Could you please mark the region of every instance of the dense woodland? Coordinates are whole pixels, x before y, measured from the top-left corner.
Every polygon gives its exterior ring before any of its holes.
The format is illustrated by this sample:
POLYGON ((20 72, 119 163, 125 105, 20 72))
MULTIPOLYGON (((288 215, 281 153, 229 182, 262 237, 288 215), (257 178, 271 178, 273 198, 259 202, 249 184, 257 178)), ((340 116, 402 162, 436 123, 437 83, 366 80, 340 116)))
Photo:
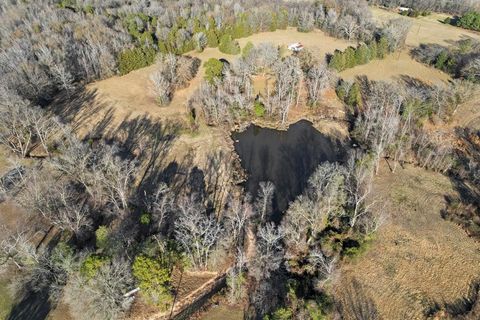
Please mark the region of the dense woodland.
MULTIPOLYGON (((28 212, 29 220, 14 230, 3 227, 0 243, 0 268, 16 270, 15 290, 19 296, 31 291, 48 297, 54 306, 62 298, 75 318, 118 319, 128 314, 135 296, 125 294, 138 286, 143 303, 169 311, 176 296, 171 284, 174 270, 219 270, 228 266, 227 295, 230 304, 245 304, 247 319, 323 319, 324 315, 352 318, 379 319, 375 308, 364 309, 333 300, 327 289, 343 260, 362 253, 389 216, 372 195, 372 184, 382 159, 390 160, 392 173, 406 162, 479 186, 478 133, 459 129, 454 137, 426 125, 448 123, 461 104, 471 98, 479 78, 480 62, 479 44, 465 39, 447 48, 425 44, 411 51, 416 59, 453 75, 455 79, 445 86, 429 85, 408 77, 394 84, 360 77, 352 81, 341 80, 337 72, 403 49, 410 24, 401 18, 379 27, 375 26, 366 1, 334 0, 312 2, 268 1, 137 1, 110 0, 11 1, 0 4, 0 142, 9 151, 10 171, 0 179, 0 200, 16 202, 28 212), (208 158, 209 172, 186 166, 181 181, 173 181, 161 164, 180 128, 173 124, 152 123, 138 140, 79 140, 74 125, 47 108, 59 96, 75 95, 86 83, 156 64, 150 79, 158 104, 167 108, 176 90, 186 86, 202 66, 207 70, 204 81, 188 102, 194 124, 204 120, 208 125, 229 128, 261 117, 284 125, 304 86, 310 108, 321 105, 323 90, 332 89, 345 106, 351 139, 359 146, 349 151, 343 163, 323 163, 313 172, 303 193, 291 203, 278 224, 273 218, 272 203, 276 187, 269 181, 260 182, 258 194, 246 194, 240 187, 228 185, 235 173, 231 157, 213 150, 208 158), (295 27, 303 33, 318 28, 335 37, 358 41, 359 45, 322 59, 307 50, 287 56, 282 48, 266 43, 240 48, 236 39, 255 33, 295 27), (228 63, 213 59, 200 66, 200 60, 183 54, 217 46, 221 52, 241 55, 228 63), (268 75, 276 80, 260 97, 253 92, 253 76, 268 75), (56 236, 48 245, 37 246, 36 232, 43 227, 56 236), (453 141, 462 140, 463 148, 453 141)), ((479 203, 474 190, 466 197, 451 199, 444 217, 463 225, 471 234, 479 236, 479 203)), ((461 14, 479 8, 476 1, 427 1, 401 2, 419 9, 461 14)), ((394 1, 368 1, 373 4, 392 6, 400 4, 394 1)))

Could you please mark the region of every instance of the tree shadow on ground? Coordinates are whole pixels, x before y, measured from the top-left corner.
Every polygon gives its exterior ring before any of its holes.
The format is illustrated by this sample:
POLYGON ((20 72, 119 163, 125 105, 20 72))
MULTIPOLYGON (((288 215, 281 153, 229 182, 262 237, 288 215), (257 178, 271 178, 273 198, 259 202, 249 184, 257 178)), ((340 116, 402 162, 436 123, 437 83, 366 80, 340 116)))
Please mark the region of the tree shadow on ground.
POLYGON ((114 109, 110 104, 98 102, 96 90, 87 90, 84 86, 80 86, 73 91, 68 92, 64 91, 58 94, 56 98, 46 109, 54 114, 62 120, 62 121, 71 125, 74 132, 78 131, 81 128, 95 124, 93 131, 98 132, 97 135, 106 130, 113 120, 113 115, 114 109), (95 121, 102 113, 103 115, 100 121, 95 121))
POLYGON ((48 290, 45 289, 39 292, 28 291, 20 298, 18 303, 13 306, 7 320, 41 320, 46 319, 50 311, 53 307, 49 301, 49 297, 48 290))
POLYGON ((468 294, 457 299, 451 302, 434 302, 425 310, 425 316, 429 318, 434 318, 438 315, 451 319, 466 320, 475 320, 480 318, 480 280, 477 279, 471 283, 468 294))
POLYGON ((446 196, 447 207, 441 214, 443 218, 449 220, 462 226, 470 237, 480 238, 480 131, 476 132, 467 128, 456 128, 455 133, 458 139, 456 154, 456 164, 455 169, 450 172, 449 177, 451 182, 458 194, 454 196, 446 196))
POLYGON ((336 308, 342 319, 370 320, 381 319, 379 314, 376 306, 372 299, 366 295, 364 287, 356 279, 352 279, 348 287, 343 290, 342 296, 336 303, 336 308))

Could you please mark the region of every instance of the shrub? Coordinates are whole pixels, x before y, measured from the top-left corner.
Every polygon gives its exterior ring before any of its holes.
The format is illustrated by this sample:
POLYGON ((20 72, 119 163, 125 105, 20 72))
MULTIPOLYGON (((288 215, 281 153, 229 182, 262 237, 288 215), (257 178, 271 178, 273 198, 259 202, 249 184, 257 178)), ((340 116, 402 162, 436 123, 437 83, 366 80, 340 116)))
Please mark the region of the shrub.
POLYGON ((287 308, 279 308, 270 316, 266 316, 265 315, 264 320, 289 320, 293 318, 293 313, 291 309, 287 308))
POLYGON ((248 43, 247 41, 247 43, 242 50, 242 57, 247 57, 254 47, 253 43, 249 41, 248 43))
POLYGON ((210 58, 207 62, 204 63, 205 71, 205 78, 209 83, 213 84, 215 79, 217 78, 221 78, 223 69, 223 63, 219 60, 214 58, 210 58))
POLYGON ((107 247, 108 241, 108 230, 106 226, 100 226, 95 232, 96 241, 96 245, 98 249, 104 249, 107 247))
POLYGON ((266 111, 264 106, 263 103, 257 100, 254 104, 254 112, 257 117, 263 117, 266 111))
POLYGON ((148 47, 136 47, 138 48, 129 49, 125 50, 119 55, 118 62, 120 74, 124 75, 134 70, 148 66, 152 64, 155 60, 156 52, 154 48, 148 47))
POLYGON ((80 268, 80 271, 83 276, 88 279, 92 279, 96 274, 101 267, 109 260, 105 258, 97 255, 89 255, 83 262, 80 268))
POLYGON ((442 69, 442 71, 448 58, 448 54, 446 51, 442 51, 437 57, 435 64, 435 68, 442 69))
POLYGON ((137 256, 132 266, 133 275, 137 280, 142 293, 149 302, 158 306, 163 310, 167 310, 171 305, 173 298, 168 288, 168 285, 170 281, 170 274, 168 269, 161 266, 161 264, 156 260, 152 258, 144 256, 137 256))
POLYGON ((144 212, 140 217, 140 223, 144 225, 149 225, 151 221, 151 216, 148 212, 144 212))
POLYGON ((240 53, 240 47, 237 41, 233 40, 232 36, 230 35, 224 35, 223 37, 222 35, 219 45, 219 49, 222 53, 235 55, 236 54, 240 53))
POLYGON ((457 26, 464 28, 473 30, 478 31, 480 31, 480 12, 471 11, 463 15, 457 22, 457 26))

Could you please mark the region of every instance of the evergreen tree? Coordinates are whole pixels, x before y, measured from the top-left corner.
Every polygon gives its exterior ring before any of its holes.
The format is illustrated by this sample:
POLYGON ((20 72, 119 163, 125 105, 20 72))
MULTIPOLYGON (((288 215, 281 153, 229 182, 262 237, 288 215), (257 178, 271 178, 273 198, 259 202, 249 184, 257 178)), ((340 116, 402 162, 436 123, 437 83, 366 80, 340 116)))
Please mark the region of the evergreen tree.
POLYGON ((377 44, 377 58, 382 59, 386 58, 385 57, 389 52, 389 46, 387 38, 386 38, 382 36, 379 40, 377 44))
POLYGON ((354 67, 356 65, 355 56, 355 50, 353 47, 349 47, 345 50, 344 54, 345 58, 345 69, 354 67))
POLYGON ((222 75, 223 67, 223 63, 219 60, 214 58, 210 58, 207 62, 204 63, 205 71, 205 78, 209 83, 213 84, 215 79, 221 77, 222 75))
POLYGON ((237 41, 233 40, 232 36, 230 35, 223 35, 221 38, 219 45, 219 50, 223 53, 230 54, 234 55, 240 53, 240 47, 237 41))
POLYGON ((362 45, 358 46, 355 52, 355 64, 358 65, 362 65, 368 63, 370 59, 370 55, 369 48, 364 44, 360 44, 362 45))
POLYGON ((207 46, 211 48, 214 48, 218 46, 218 38, 216 33, 215 30, 211 29, 207 31, 207 46))
POLYGON ((354 106, 359 107, 362 105, 362 100, 360 87, 358 83, 354 82, 350 88, 346 97, 345 101, 347 105, 354 107, 354 106))
POLYGON ((370 41, 372 42, 368 45, 369 51, 369 60, 372 60, 377 59, 378 55, 377 42, 375 41, 370 41))
POLYGON ((339 50, 335 50, 335 51, 331 58, 329 62, 329 67, 334 69, 338 71, 339 72, 344 70, 346 66, 345 57, 345 55, 339 50))

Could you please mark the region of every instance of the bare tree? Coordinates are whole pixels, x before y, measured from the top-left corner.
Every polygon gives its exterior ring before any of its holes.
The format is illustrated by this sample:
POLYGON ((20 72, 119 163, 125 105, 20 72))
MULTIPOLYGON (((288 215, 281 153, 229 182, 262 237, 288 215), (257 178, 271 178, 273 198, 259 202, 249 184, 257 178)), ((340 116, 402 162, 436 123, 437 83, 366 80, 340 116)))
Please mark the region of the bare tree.
POLYGON ((257 235, 255 259, 249 261, 249 271, 259 282, 270 277, 271 273, 277 270, 280 266, 283 260, 283 253, 282 240, 284 237, 284 232, 282 227, 276 227, 273 223, 269 223, 259 229, 257 235))
POLYGON ((245 256, 243 252, 240 248, 237 248, 236 260, 234 266, 229 269, 227 275, 227 283, 229 291, 228 295, 228 299, 231 304, 236 304, 246 297, 246 284, 245 269, 246 265, 245 256))
POLYGON ((268 101, 270 105, 268 106, 271 111, 277 111, 280 116, 281 123, 284 124, 286 120, 291 107, 295 104, 299 90, 302 74, 299 59, 295 57, 288 57, 281 61, 280 61, 274 65, 273 69, 275 76, 275 89, 272 97, 268 101))
POLYGON ((233 246, 241 246, 243 242, 247 225, 253 214, 252 208, 249 202, 250 200, 248 197, 242 200, 234 197, 228 202, 227 208, 225 213, 226 223, 226 231, 228 241, 231 241, 233 246))
POLYGON ((2 237, 0 241, 0 267, 6 265, 9 261, 13 262, 18 269, 22 270, 26 267, 30 267, 39 262, 39 256, 37 252, 31 236, 29 236, 27 230, 18 229, 12 230, 4 225, 0 226, 2 237))
POLYGON ((178 217, 175 222, 175 237, 185 252, 191 263, 194 269, 201 270, 207 269, 211 253, 217 244, 222 235, 223 229, 222 225, 216 220, 214 216, 208 216, 203 206, 193 196, 181 199, 178 205, 178 217))
POLYGON ((133 190, 132 186, 134 177, 137 170, 137 163, 133 160, 123 160, 118 156, 115 155, 116 151, 116 147, 109 148, 104 146, 102 154, 103 156, 97 165, 97 169, 100 169, 102 184, 105 190, 110 203, 120 210, 128 209, 128 202, 132 195, 133 190))
POLYGON ((122 211, 128 207, 128 202, 134 190, 133 186, 135 174, 138 168, 136 160, 123 160, 117 155, 118 149, 115 145, 111 146, 106 144, 102 144, 94 148, 85 143, 81 142, 73 136, 70 136, 60 148, 61 152, 59 156, 52 160, 52 164, 61 172, 66 174, 73 180, 81 184, 90 197, 94 206, 101 206, 105 204, 110 204, 117 210, 122 211))
POLYGON ((320 165, 310 178, 306 192, 295 200, 290 206, 284 218, 283 224, 285 232, 285 237, 288 257, 294 259, 308 251, 308 245, 314 241, 319 233, 326 227, 327 221, 331 218, 345 215, 344 208, 347 201, 347 195, 345 189, 345 179, 346 173, 345 168, 336 163, 326 163, 320 165))
POLYGON ((345 37, 349 40, 355 39, 360 28, 360 27, 358 23, 355 18, 350 15, 345 15, 347 16, 342 17, 339 22, 339 26, 341 30, 345 37))
POLYGON ((275 191, 275 187, 273 183, 269 181, 265 182, 259 182, 259 189, 257 197, 255 201, 255 208, 256 212, 260 215, 260 222, 263 223, 267 221, 266 219, 271 212, 272 208, 272 201, 275 191))
POLYGON ((29 181, 19 200, 21 204, 33 212, 41 215, 52 225, 61 230, 69 230, 76 235, 92 226, 92 222, 90 215, 90 209, 86 203, 85 198, 81 196, 70 186, 64 181, 51 179, 34 170, 30 174, 29 181))
POLYGON ((195 48, 197 52, 202 52, 205 48, 207 45, 207 38, 205 34, 206 33, 200 32, 195 34, 194 33, 193 39, 195 43, 195 48))
POLYGON ((348 200, 349 204, 352 209, 349 217, 350 219, 349 224, 351 228, 355 227, 358 219, 368 213, 370 208, 373 203, 367 203, 369 194, 370 196, 373 177, 372 178, 373 173, 367 162, 361 160, 363 159, 355 159, 354 157, 350 157, 348 164, 348 170, 347 168, 348 175, 345 186, 348 193, 348 200))
POLYGON ((412 24, 408 19, 401 18, 391 20, 382 30, 382 35, 386 37, 388 41, 389 45, 389 51, 393 52, 400 48, 402 48, 405 44, 407 36, 410 30, 412 24))
POLYGON ((8 93, 4 91, 1 95, 0 100, 0 116, 3 120, 0 124, 0 142, 9 148, 14 152, 24 157, 28 156, 33 149, 39 144, 44 148, 45 152, 49 153, 47 143, 52 136, 59 131, 60 125, 57 119, 50 116, 38 107, 31 106, 29 102, 12 93, 8 93))
POLYGON ((320 285, 321 285, 330 280, 334 274, 336 270, 338 260, 337 256, 330 257, 326 257, 322 251, 317 249, 310 251, 308 258, 309 265, 313 268, 314 271, 318 272, 321 278, 320 285))
POLYGON ((400 124, 400 110, 403 101, 403 97, 400 89, 396 90, 396 94, 392 94, 392 89, 391 84, 379 82, 370 84, 369 92, 364 95, 368 97, 364 103, 363 111, 357 119, 355 126, 355 131, 358 137, 358 140, 370 147, 374 153, 375 173, 378 173, 380 159, 384 156, 387 149, 396 140, 400 124))
POLYGON ((116 259, 109 263, 103 264, 92 279, 86 279, 79 274, 72 276, 65 290, 64 296, 66 301, 74 315, 82 317, 87 317, 91 319, 118 319, 128 310, 132 302, 132 297, 125 297, 125 294, 133 288, 134 283, 130 271, 130 265, 125 261, 116 259))
POLYGON ((172 93, 171 86, 170 82, 166 79, 162 73, 163 72, 156 70, 150 77, 153 87, 153 89, 158 101, 161 105, 165 105, 169 103, 170 102, 172 93))
POLYGON ((331 86, 335 76, 329 68, 324 64, 316 64, 308 71, 307 78, 307 83, 309 103, 314 106, 319 103, 322 95, 322 91, 327 88, 331 86))
POLYGON ((145 200, 145 205, 148 211, 152 216, 153 223, 155 224, 155 228, 160 232, 163 228, 166 220, 171 213, 174 209, 174 198, 169 189, 167 185, 162 183, 157 188, 153 195, 149 197, 145 200))

